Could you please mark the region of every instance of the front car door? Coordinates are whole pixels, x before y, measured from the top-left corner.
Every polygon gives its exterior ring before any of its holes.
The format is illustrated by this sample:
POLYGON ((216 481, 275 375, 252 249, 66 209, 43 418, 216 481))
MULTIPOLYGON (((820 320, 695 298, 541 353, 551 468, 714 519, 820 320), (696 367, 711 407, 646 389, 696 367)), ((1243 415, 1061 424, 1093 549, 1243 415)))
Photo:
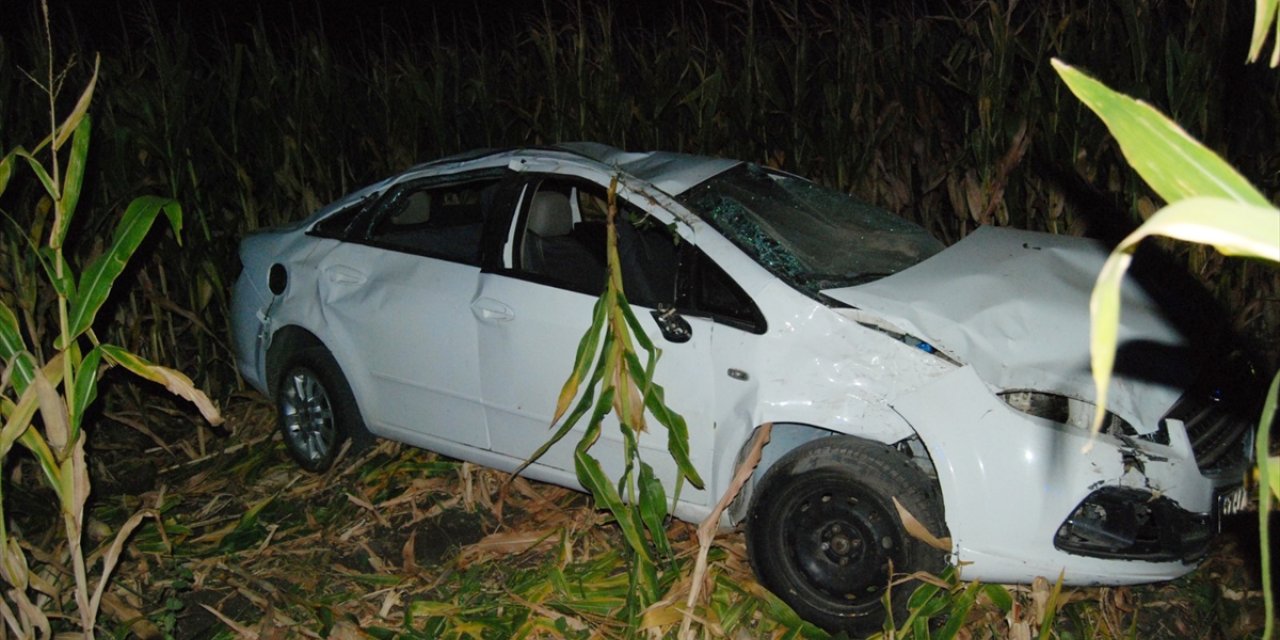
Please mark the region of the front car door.
MULTIPOLYGON (((528 457, 551 436, 550 422, 561 387, 570 372, 578 344, 591 321, 593 307, 605 283, 605 187, 600 183, 578 178, 531 175, 523 190, 501 264, 483 274, 476 303, 479 328, 481 386, 493 450, 518 461, 528 457)), ((712 321, 688 316, 690 339, 679 343, 665 340, 652 311, 676 304, 681 250, 692 242, 692 232, 675 224, 669 213, 624 202, 620 193, 619 249, 623 264, 624 287, 636 315, 651 340, 663 351, 654 378, 665 387, 668 405, 683 415, 689 427, 691 460, 705 480, 710 480, 716 403, 711 351, 712 321), (680 237, 672 227, 689 235, 680 237)), ((642 459, 653 467, 666 486, 672 487, 677 473, 667 449, 666 430, 650 417, 648 430, 639 437, 642 459)), ((541 476, 574 484, 573 452, 586 420, 539 460, 541 476)), ((616 418, 609 416, 593 453, 614 479, 622 474, 623 441, 616 418)), ((681 499, 695 504, 710 505, 709 492, 684 487, 681 499)))

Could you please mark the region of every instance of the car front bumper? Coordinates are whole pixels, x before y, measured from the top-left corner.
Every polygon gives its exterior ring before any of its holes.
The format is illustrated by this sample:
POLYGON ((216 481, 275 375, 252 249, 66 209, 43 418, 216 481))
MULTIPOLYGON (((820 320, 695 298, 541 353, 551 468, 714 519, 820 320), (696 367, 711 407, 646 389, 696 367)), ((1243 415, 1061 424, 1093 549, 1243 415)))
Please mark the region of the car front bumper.
POLYGON ((1186 435, 1174 426, 1169 445, 1103 434, 1092 437, 1085 430, 1031 417, 1014 410, 995 396, 970 367, 961 367, 893 400, 893 407, 914 426, 931 455, 941 486, 954 557, 966 579, 1026 583, 1039 576, 1054 580, 1061 574, 1066 584, 1123 584, 1172 579, 1193 570, 1216 530, 1217 497, 1241 479, 1224 474, 1210 478, 1201 473, 1186 435))

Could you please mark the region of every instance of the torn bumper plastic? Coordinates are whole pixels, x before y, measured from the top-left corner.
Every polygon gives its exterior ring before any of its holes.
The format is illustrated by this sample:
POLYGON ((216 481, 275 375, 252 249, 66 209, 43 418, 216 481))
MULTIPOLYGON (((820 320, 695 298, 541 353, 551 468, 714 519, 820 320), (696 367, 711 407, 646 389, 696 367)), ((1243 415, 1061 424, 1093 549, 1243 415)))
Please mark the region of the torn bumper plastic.
POLYGON ((1192 513, 1180 507, 1175 501, 1147 490, 1116 486, 1106 486, 1091 493, 1072 513, 1055 534, 1054 547, 1068 553, 1099 558, 1138 559, 1150 561, 1166 561, 1179 560, 1190 564, 1204 557, 1215 530, 1210 515, 1192 513))
POLYGON ((1202 476, 1186 437, 1174 437, 1168 445, 1102 434, 1092 439, 1087 430, 1030 416, 1011 407, 990 391, 972 367, 965 366, 941 376, 924 386, 892 400, 893 407, 918 431, 933 460, 946 505, 946 520, 953 540, 955 561, 963 566, 964 578, 1003 582, 1025 582, 1037 576, 1053 578, 1062 573, 1067 584, 1126 584, 1170 579, 1192 571, 1213 532, 1216 491, 1233 481, 1202 476))

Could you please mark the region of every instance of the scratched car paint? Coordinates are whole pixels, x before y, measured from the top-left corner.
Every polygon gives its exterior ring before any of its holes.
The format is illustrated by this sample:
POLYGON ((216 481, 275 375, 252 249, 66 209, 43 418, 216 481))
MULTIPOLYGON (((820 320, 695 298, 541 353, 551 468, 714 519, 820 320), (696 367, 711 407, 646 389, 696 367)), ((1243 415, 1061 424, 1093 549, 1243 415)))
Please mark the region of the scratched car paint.
MULTIPOLYGON (((802 179, 747 163, 669 153, 626 153, 602 145, 579 143, 547 148, 473 153, 421 165, 345 197, 296 224, 251 235, 241 244, 243 271, 235 287, 233 323, 239 369, 250 383, 277 400, 286 447, 305 468, 329 466, 343 438, 385 437, 510 471, 547 439, 552 408, 603 283, 603 219, 607 184, 617 175, 624 216, 619 232, 625 289, 647 331, 663 350, 656 376, 690 426, 690 456, 707 486, 683 489, 673 513, 690 522, 704 518, 726 487, 756 428, 771 422, 774 434, 759 468, 721 522, 746 528, 752 561, 763 582, 806 617, 830 629, 878 629, 889 562, 898 573, 959 563, 964 578, 1016 583, 1063 574, 1068 585, 1167 580, 1192 570, 1208 546, 1221 511, 1239 509, 1238 487, 1250 457, 1246 405, 1220 402, 1223 388, 1188 364, 1189 340, 1166 309, 1134 282, 1126 283, 1118 365, 1107 424, 1099 437, 1087 435, 1094 391, 1088 368, 1087 295, 1106 252, 1093 241, 985 226, 947 249, 914 224, 802 179), (937 551, 904 531, 894 499, 950 545, 937 551)), ((570 436, 524 472, 531 477, 576 488, 570 436)), ((675 476, 661 429, 641 434, 642 455, 668 482, 675 476)), ((621 435, 607 428, 597 456, 616 474, 621 435)))

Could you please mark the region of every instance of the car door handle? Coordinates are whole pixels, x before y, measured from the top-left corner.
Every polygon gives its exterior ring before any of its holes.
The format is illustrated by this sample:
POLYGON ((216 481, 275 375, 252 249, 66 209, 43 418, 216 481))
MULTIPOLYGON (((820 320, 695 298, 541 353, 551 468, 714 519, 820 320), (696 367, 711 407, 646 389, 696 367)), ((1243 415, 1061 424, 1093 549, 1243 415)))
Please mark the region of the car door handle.
POLYGON ((335 265, 326 269, 326 273, 330 282, 338 284, 363 284, 366 280, 365 274, 353 268, 343 265, 335 265))
POLYGON ((475 316, 482 321, 489 322, 505 322, 514 319, 514 313, 510 307, 496 300, 488 298, 479 298, 472 303, 471 308, 475 316))

